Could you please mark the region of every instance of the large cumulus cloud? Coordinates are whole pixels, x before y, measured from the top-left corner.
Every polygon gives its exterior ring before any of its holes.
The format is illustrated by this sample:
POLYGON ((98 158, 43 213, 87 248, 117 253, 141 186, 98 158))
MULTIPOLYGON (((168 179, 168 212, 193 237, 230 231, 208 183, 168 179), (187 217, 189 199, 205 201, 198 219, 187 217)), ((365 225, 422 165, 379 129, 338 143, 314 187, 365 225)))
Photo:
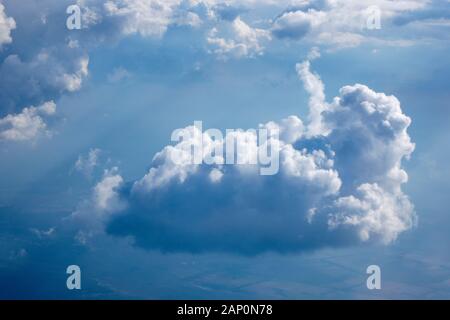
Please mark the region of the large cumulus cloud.
POLYGON ((412 120, 402 113, 399 101, 395 97, 376 92, 361 84, 343 87, 331 103, 325 102, 324 87, 318 75, 310 71, 310 65, 308 61, 296 66, 300 76, 311 95, 309 120, 305 123, 295 115, 278 122, 260 124, 271 133, 265 144, 258 145, 255 131, 236 131, 221 139, 192 125, 182 130, 190 138, 166 147, 154 157, 151 167, 146 175, 136 181, 125 183, 117 170, 109 171, 95 189, 90 208, 83 209, 90 218, 99 217, 109 234, 120 236, 131 236, 139 247, 166 251, 213 252, 230 252, 242 254, 255 254, 268 251, 285 252, 301 251, 330 246, 339 246, 366 243, 390 243, 396 240, 399 234, 415 225, 415 215, 413 206, 400 187, 407 182, 407 174, 402 168, 402 161, 410 156, 415 147, 406 131, 412 120), (213 151, 218 146, 222 147, 232 137, 237 137, 245 159, 253 159, 261 149, 269 145, 279 152, 279 174, 265 176, 260 174, 261 164, 234 165, 213 151), (205 145, 202 164, 193 164, 189 159, 192 145, 205 145))

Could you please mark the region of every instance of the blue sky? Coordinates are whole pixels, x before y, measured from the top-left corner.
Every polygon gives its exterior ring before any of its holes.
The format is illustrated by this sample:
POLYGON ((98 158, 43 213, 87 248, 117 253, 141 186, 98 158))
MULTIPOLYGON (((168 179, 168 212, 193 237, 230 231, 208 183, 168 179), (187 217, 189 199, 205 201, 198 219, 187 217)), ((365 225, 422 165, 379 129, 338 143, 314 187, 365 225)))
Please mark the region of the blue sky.
POLYGON ((65 9, 76 1, 31 1, 26 4, 11 0, 0 1, 0 298, 51 298, 252 299, 353 298, 448 299, 450 295, 449 215, 447 211, 450 171, 447 165, 450 111, 449 54, 450 3, 446 1, 223 1, 93 0, 76 2, 82 11, 81 30, 67 30, 65 9), (286 134, 280 138, 282 162, 280 173, 272 177, 244 175, 237 166, 213 166, 223 174, 219 184, 209 180, 211 167, 174 166, 170 161, 171 137, 173 130, 190 126, 199 119, 206 128, 257 128, 259 124, 275 123, 286 134), (66 267, 76 263, 82 270, 82 291, 66 289, 66 267), (366 289, 366 268, 374 263, 382 269, 382 290, 366 289), (380 10, 380 29, 366 29, 374 5, 380 10), (298 126, 282 121, 293 115, 298 126), (311 208, 315 213, 312 222, 306 221, 311 208), (311 120, 318 107, 324 111, 311 120))

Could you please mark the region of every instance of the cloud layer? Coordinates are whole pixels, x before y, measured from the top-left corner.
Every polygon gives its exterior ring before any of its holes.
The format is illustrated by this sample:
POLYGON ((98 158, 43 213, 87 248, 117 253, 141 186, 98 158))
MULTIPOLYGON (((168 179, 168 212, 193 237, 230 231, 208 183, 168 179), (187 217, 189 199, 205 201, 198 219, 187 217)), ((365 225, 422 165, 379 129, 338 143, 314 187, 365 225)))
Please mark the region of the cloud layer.
MULTIPOLYGON (((233 58, 252 58, 263 55, 266 50, 280 45, 275 39, 293 41, 300 40, 309 44, 319 45, 332 49, 355 46, 370 41, 374 44, 389 44, 402 45, 414 43, 414 39, 392 31, 400 25, 405 32, 410 28, 416 30, 425 23, 423 18, 436 3, 427 1, 408 0, 396 1, 379 0, 370 2, 331 0, 291 1, 267 1, 173 0, 79 0, 75 2, 81 9, 81 30, 69 30, 65 28, 67 16, 66 7, 75 4, 71 0, 54 1, 48 0, 21 2, 13 0, 1 0, 0 8, 0 117, 20 113, 26 106, 39 105, 49 100, 57 101, 60 96, 78 91, 89 74, 89 53, 95 48, 117 42, 126 37, 136 35, 162 41, 167 32, 181 27, 194 29, 202 39, 204 48, 222 60, 233 58), (383 26, 377 33, 367 31, 366 22, 373 6, 380 10, 383 26)), ((434 29, 429 23, 420 33, 421 37, 432 39, 437 34, 435 30, 448 23, 448 15, 442 14, 437 25, 435 15, 434 29)))

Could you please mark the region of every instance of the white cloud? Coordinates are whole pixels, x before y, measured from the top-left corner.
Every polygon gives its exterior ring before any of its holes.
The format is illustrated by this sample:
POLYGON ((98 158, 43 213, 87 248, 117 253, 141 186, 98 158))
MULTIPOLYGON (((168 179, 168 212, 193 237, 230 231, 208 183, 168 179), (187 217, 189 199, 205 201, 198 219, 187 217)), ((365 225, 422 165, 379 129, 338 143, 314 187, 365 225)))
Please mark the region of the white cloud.
MULTIPOLYGON (((260 147, 265 149, 266 145, 257 145, 258 137, 254 131, 236 131, 228 134, 225 138, 218 140, 206 132, 202 133, 197 127, 191 126, 182 130, 190 131, 189 138, 173 146, 167 146, 153 158, 153 166, 145 176, 134 183, 132 191, 138 194, 147 193, 169 186, 173 183, 183 184, 191 177, 197 175, 207 177, 213 171, 213 176, 217 177, 219 170, 221 180, 225 178, 235 179, 239 177, 258 180, 260 174, 259 167, 263 165, 256 162, 260 147), (243 165, 234 166, 224 165, 226 161, 223 156, 216 155, 213 161, 207 160, 217 145, 222 150, 226 150, 227 139, 234 139, 237 144, 238 156, 237 163, 247 163, 243 165), (203 145, 202 163, 211 163, 211 171, 200 164, 193 164, 191 160, 191 145, 203 145)), ((313 185, 325 195, 336 193, 340 186, 340 181, 337 173, 331 169, 332 161, 321 151, 309 153, 304 150, 296 150, 292 145, 301 134, 303 129, 300 119, 294 116, 284 119, 280 124, 271 122, 260 127, 269 129, 281 128, 281 139, 286 139, 292 143, 269 136, 268 142, 274 150, 280 152, 280 179, 293 180, 300 184, 313 185)))
POLYGON ((31 140, 42 134, 48 135, 51 133, 47 130, 47 126, 44 120, 45 118, 53 115, 56 111, 56 105, 53 101, 49 101, 38 107, 28 107, 23 109, 21 113, 17 114, 12 114, 0 119, 0 140, 19 141, 31 140))
POLYGON ((327 46, 330 50, 357 46, 362 43, 385 40, 384 45, 396 45, 397 41, 413 44, 412 40, 403 38, 396 30, 392 22, 396 17, 426 9, 431 3, 430 1, 408 0, 393 1, 385 0, 376 0, 369 3, 355 0, 269 1, 244 1, 192 0, 188 1, 174 0, 167 1, 157 0, 110 0, 105 3, 95 0, 79 0, 83 7, 83 12, 94 12, 95 19, 89 19, 88 27, 98 25, 106 26, 102 29, 110 37, 119 35, 124 36, 137 33, 143 36, 161 38, 171 26, 186 25, 197 28, 203 33, 205 28, 212 30, 206 37, 206 41, 217 48, 216 50, 220 56, 249 57, 260 54, 264 51, 264 42, 269 42, 271 34, 280 39, 303 39, 310 44, 327 46), (378 33, 368 32, 366 23, 373 13, 370 8, 380 9, 382 28, 378 33), (239 30, 231 32, 233 28, 244 31, 246 39, 239 40, 239 30), (226 21, 233 23, 233 27, 226 27, 226 21), (263 26, 259 28, 247 27, 256 24, 263 26), (242 24, 232 22, 237 18, 242 24))
POLYGON ((81 227, 74 239, 83 245, 87 244, 88 240, 103 230, 104 224, 112 218, 117 213, 127 208, 127 203, 122 199, 120 194, 121 190, 124 186, 124 181, 117 167, 113 167, 105 170, 101 179, 93 188, 91 197, 81 202, 69 218, 70 222, 81 227))
MULTIPOLYGON (((159 37, 163 36, 172 21, 176 8, 183 2, 179 0, 111 0, 106 2, 104 6, 107 16, 116 17, 123 19, 122 31, 125 35, 129 34, 138 33, 144 36, 150 36, 159 37)), ((187 21, 192 23, 192 20, 187 21)))
POLYGON ((289 144, 293 144, 298 140, 304 135, 305 131, 304 125, 301 119, 296 116, 290 116, 282 120, 278 123, 271 121, 263 126, 268 129, 270 133, 274 130, 278 130, 281 140, 289 144))
POLYGON ((234 57, 238 58, 243 57, 251 57, 262 54, 264 49, 263 43, 268 40, 270 40, 270 33, 265 30, 257 28, 253 28, 248 25, 238 16, 230 25, 227 35, 223 36, 219 36, 220 31, 216 28, 214 28, 210 31, 207 39, 208 43, 214 47, 213 51, 221 58, 234 57))
MULTIPOLYGON (((8 55, 0 67, 0 102, 2 115, 20 111, 19 107, 56 99, 62 94, 79 90, 88 74, 89 50, 104 43, 119 40, 134 33, 146 37, 162 38, 171 26, 188 25, 198 29, 199 34, 205 34, 206 47, 223 59, 261 56, 270 44, 271 36, 293 39, 303 38, 310 43, 327 46, 332 49, 355 46, 368 41, 376 45, 411 45, 415 41, 402 39, 388 30, 390 37, 382 37, 387 33, 366 33, 364 27, 368 7, 365 2, 336 0, 318 1, 230 1, 204 0, 110 0, 106 1, 92 0, 76 0, 82 9, 82 22, 83 32, 67 34, 58 21, 50 18, 63 11, 68 2, 62 2, 45 1, 31 1, 32 5, 24 6, 16 1, 7 1, 0 8, 0 45, 10 43, 8 55), (28 41, 16 41, 11 44, 11 32, 16 23, 22 27, 16 31, 15 36, 22 37, 30 36, 40 40, 43 45, 28 41), (36 7, 42 8, 41 19, 30 19, 36 7), (228 19, 221 18, 225 7, 228 11, 228 19), (6 16, 5 11, 14 13, 14 19, 6 16)), ((428 7, 429 1, 404 0, 400 1, 377 0, 370 3, 381 8, 383 25, 401 14, 414 12, 428 7)))
POLYGON ((67 90, 69 92, 74 92, 80 90, 82 83, 83 79, 88 76, 88 72, 89 58, 83 57, 76 62, 75 69, 73 73, 64 73, 57 78, 57 82, 61 82, 63 90, 67 90))
POLYGON ((331 207, 332 213, 329 223, 334 227, 341 226, 352 226, 357 232, 361 241, 367 241, 372 238, 377 239, 384 243, 389 243, 395 240, 399 234, 415 224, 415 215, 413 206, 406 195, 401 191, 401 186, 408 181, 408 176, 402 167, 402 160, 409 158, 415 147, 406 131, 412 120, 403 113, 398 100, 393 96, 388 96, 383 93, 377 93, 363 85, 357 84, 352 86, 345 86, 340 91, 340 96, 335 98, 329 109, 323 113, 323 120, 326 126, 330 131, 327 136, 327 140, 335 153, 335 167, 338 171, 343 182, 343 195, 335 200, 335 205, 331 207))
POLYGON ((415 223, 414 207, 406 196, 400 192, 396 193, 389 193, 375 183, 373 184, 363 184, 356 189, 356 196, 352 195, 340 198, 336 201, 334 209, 336 213, 332 215, 329 223, 332 228, 337 228, 341 226, 352 226, 357 228, 358 234, 362 241, 368 241, 372 237, 378 239, 383 243, 388 244, 395 240, 400 233, 411 228, 415 223))
POLYGON ((74 33, 69 34, 60 21, 65 18, 65 11, 68 1, 43 1, 29 1, 25 4, 17 1, 4 1, 0 13, 0 38, 4 39, 6 25, 12 25, 11 21, 15 22, 19 27, 14 32, 15 41, 11 42, 0 63, 0 115, 14 114, 22 111, 23 106, 40 104, 44 101, 57 100, 62 94, 74 92, 80 90, 84 80, 88 75, 88 69, 89 57, 86 49, 98 41, 84 41, 84 36, 88 39, 87 33, 78 36, 74 33), (13 16, 14 20, 5 20, 3 8, 13 16))
POLYGON ((100 212, 105 213, 109 213, 122 210, 125 208, 124 203, 120 198, 117 190, 123 185, 123 179, 118 172, 118 169, 115 167, 110 170, 105 170, 104 175, 101 181, 95 186, 94 191, 94 201, 95 206, 100 212))
POLYGON ((325 12, 312 9, 304 12, 300 10, 293 12, 287 12, 283 14, 278 18, 275 21, 272 28, 272 33, 276 36, 280 38, 285 38, 300 39, 302 38, 313 29, 324 23, 327 17, 325 12))
POLYGON ((12 42, 11 31, 16 28, 16 23, 14 19, 6 15, 4 6, 1 2, 0 5, 0 48, 5 44, 11 43, 12 42))
POLYGON ((81 9, 82 18, 81 16, 82 23, 81 27, 84 29, 88 29, 96 25, 101 23, 103 20, 102 12, 94 5, 98 4, 97 1, 83 0, 76 0, 77 4, 82 10, 81 9))
MULTIPOLYGON (((305 61, 297 64, 296 67, 297 72, 304 85, 305 89, 308 93, 310 97, 309 100, 309 115, 308 134, 313 136, 315 135, 324 134, 326 130, 323 125, 322 116, 323 112, 328 109, 328 105, 325 100, 325 89, 323 83, 318 75, 310 71, 310 60, 305 61)), ((319 52, 314 51, 309 54, 315 58, 319 52)))
MULTIPOLYGON (((364 42, 372 41, 375 38, 380 39, 387 34, 380 32, 375 35, 368 35, 368 20, 372 19, 374 13, 371 8, 376 8, 380 14, 381 28, 386 30, 392 26, 390 23, 393 18, 402 14, 420 10, 425 8, 429 3, 429 1, 408 0, 402 1, 377 0, 369 3, 362 1, 327 0, 329 1, 305 1, 293 6, 277 17, 274 21, 271 29, 273 34, 280 39, 293 39, 295 40, 304 39, 310 43, 320 45, 324 45, 334 49, 353 47, 357 46, 364 42)), ((385 45, 395 45, 392 43, 386 42, 385 45)))
POLYGON ((104 170, 102 178, 93 188, 91 197, 82 202, 69 218, 72 223, 78 223, 83 226, 76 237, 79 242, 85 244, 86 240, 98 232, 101 232, 104 223, 105 223, 114 216, 114 214, 127 208, 127 203, 121 198, 120 191, 123 186, 124 188, 124 181, 117 167, 114 167, 110 169, 104 170))
POLYGON ((0 68, 0 84, 2 87, 0 94, 0 101, 6 110, 17 110, 18 107, 29 102, 36 103, 47 100, 50 97, 56 97, 62 93, 67 92, 74 92, 80 89, 83 81, 88 76, 88 67, 89 59, 85 56, 72 59, 70 58, 66 61, 62 60, 58 57, 59 53, 54 50, 43 50, 30 60, 24 61, 19 56, 14 54, 7 56, 0 68))

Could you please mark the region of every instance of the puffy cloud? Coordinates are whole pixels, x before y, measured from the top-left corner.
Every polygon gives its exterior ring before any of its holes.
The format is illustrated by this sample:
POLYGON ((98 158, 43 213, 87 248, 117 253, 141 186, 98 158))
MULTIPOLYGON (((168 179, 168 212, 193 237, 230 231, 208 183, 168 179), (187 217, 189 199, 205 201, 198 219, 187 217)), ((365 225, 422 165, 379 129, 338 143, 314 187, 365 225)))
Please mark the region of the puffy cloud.
POLYGON ((279 133, 281 140, 285 142, 290 144, 294 143, 298 140, 305 134, 305 130, 304 125, 301 119, 296 116, 290 116, 285 119, 281 120, 280 123, 272 122, 267 123, 264 127, 268 129, 270 133, 276 129, 279 133))
POLYGON ((113 217, 117 213, 126 209, 128 205, 122 198, 121 191, 124 187, 124 181, 117 167, 113 167, 105 170, 101 179, 93 188, 91 197, 81 202, 77 208, 69 218, 69 221, 75 225, 83 226, 77 233, 76 240, 85 245, 89 239, 102 230, 104 223, 113 217))
POLYGON ((399 101, 393 96, 388 96, 383 93, 378 93, 363 85, 357 84, 352 86, 345 86, 340 91, 340 96, 335 98, 329 109, 323 113, 323 120, 326 126, 330 131, 327 136, 327 140, 335 153, 335 168, 339 173, 343 183, 342 194, 348 194, 335 199, 329 222, 331 227, 351 227, 356 231, 362 241, 367 241, 372 238, 379 240, 384 243, 389 243, 395 240, 399 234, 414 225, 416 220, 413 205, 402 191, 401 186, 408 181, 408 175, 402 168, 402 160, 409 158, 415 147, 406 131, 412 120, 402 113, 399 101))
POLYGON ((118 169, 115 167, 110 170, 105 170, 104 175, 101 181, 95 186, 93 199, 95 206, 99 211, 109 213, 107 212, 112 212, 122 210, 125 204, 122 202, 118 193, 119 188, 123 185, 123 179, 118 173, 118 169))
POLYGON ((76 63, 76 69, 71 73, 62 73, 62 76, 56 78, 57 83, 60 83, 63 90, 67 90, 68 92, 72 92, 80 90, 82 83, 83 79, 88 75, 88 69, 89 59, 85 57, 81 57, 76 63))
POLYGON ((216 28, 213 28, 209 33, 207 40, 210 45, 217 47, 212 51, 222 58, 226 58, 230 56, 239 58, 242 57, 251 57, 262 54, 264 49, 263 42, 271 39, 268 31, 257 28, 253 28, 248 25, 238 16, 231 24, 231 26, 228 31, 230 38, 225 38, 218 35, 220 31, 216 28))
POLYGON ((359 236, 361 240, 366 241, 373 237, 387 244, 395 240, 400 233, 411 228, 415 222, 413 212, 414 210, 412 205, 406 196, 400 192, 396 193, 388 192, 375 183, 373 184, 363 184, 358 187, 355 195, 339 198, 335 203, 334 209, 336 213, 332 215, 329 224, 331 228, 337 228, 341 226, 349 226, 356 227, 359 236))
POLYGON ((5 59, 0 67, 0 84, 3 88, 0 94, 0 100, 7 109, 2 112, 15 111, 21 105, 29 103, 38 103, 51 97, 57 96, 62 92, 73 92, 79 90, 83 80, 88 74, 88 63, 89 61, 87 57, 80 57, 71 61, 66 62, 56 57, 54 51, 42 50, 29 61, 24 61, 17 55, 10 55, 5 59))
POLYGON ((195 7, 180 0, 165 1, 155 0, 110 0, 106 1, 94 0, 79 0, 75 2, 81 8, 81 31, 65 29, 66 8, 75 3, 69 0, 55 2, 50 0, 30 1, 26 4, 11 0, 4 0, 0 10, 0 45, 11 42, 10 32, 16 24, 20 26, 15 32, 15 40, 0 57, 0 85, 2 89, 0 93, 0 116, 20 112, 23 105, 35 105, 50 100, 56 100, 63 94, 76 92, 81 89, 83 82, 89 74, 89 51, 98 46, 136 33, 147 37, 162 37, 170 25, 197 25, 201 22, 194 11, 195 7), (12 17, 6 17, 5 8, 8 13, 12 17))
MULTIPOLYGON (((256 131, 233 131, 222 137, 211 131, 203 131, 195 125, 184 128, 176 133, 188 138, 166 147, 155 155, 148 173, 138 180, 126 184, 117 172, 107 173, 94 190, 93 205, 84 211, 110 213, 101 216, 107 232, 117 236, 131 236, 136 246, 164 251, 211 252, 228 252, 251 255, 269 251, 290 252, 309 250, 325 247, 352 245, 367 243, 390 243, 415 224, 414 207, 400 187, 407 182, 407 174, 402 167, 402 161, 410 156, 415 147, 406 131, 412 120, 402 113, 399 101, 395 97, 376 92, 363 85, 357 84, 341 88, 340 94, 324 107, 320 104, 310 103, 310 116, 306 125, 295 115, 278 122, 269 122, 258 127, 269 131, 267 141, 259 146, 256 131), (261 149, 270 146, 279 156, 279 173, 265 177, 260 171, 264 165, 254 160, 261 149), (233 163, 227 161, 227 157, 216 150, 226 150, 230 138, 236 140, 236 148, 242 151, 233 163), (192 146, 203 146, 198 156, 201 161, 191 162, 192 146)), ((323 83, 306 62, 300 64, 299 76, 312 99, 316 94, 324 104, 323 83)))
MULTIPOLYGON (((326 129, 323 127, 322 114, 324 111, 328 109, 328 105, 325 100, 324 84, 323 83, 318 75, 310 71, 310 59, 298 64, 296 66, 297 73, 304 84, 304 87, 310 96, 309 101, 309 114, 308 135, 314 135, 323 134, 326 129)), ((309 54, 309 56, 315 59, 320 53, 313 49, 309 54)))
MULTIPOLYGON (((12 0, 4 0, 0 10, 0 46, 9 42, 8 49, 1 57, 0 74, 0 116, 21 111, 22 106, 40 104, 46 101, 58 99, 61 94, 78 91, 88 74, 89 51, 97 46, 134 34, 138 34, 145 37, 162 38, 170 27, 184 25, 195 27, 203 26, 198 32, 205 35, 206 47, 223 59, 231 57, 240 58, 262 55, 272 36, 292 39, 305 38, 312 43, 328 45, 335 48, 356 46, 369 38, 363 31, 368 12, 366 3, 359 1, 324 0, 316 1, 238 1, 194 0, 189 1, 179 0, 77 0, 76 4, 80 6, 82 15, 82 31, 69 31, 62 27, 67 17, 63 12, 74 1, 66 0, 55 2, 50 0, 30 1, 26 4, 12 0), (11 43, 11 31, 16 24, 20 26, 14 33, 15 41, 11 43), (270 17, 276 17, 272 22, 270 17)), ((403 14, 419 11, 427 7, 427 2, 411 0, 394 1, 378 0, 370 3, 381 9, 384 29, 385 23, 403 14)), ((370 39, 374 44, 410 45, 412 41, 402 41, 398 39, 383 40, 372 35, 370 39)))
POLYGON ((211 9, 213 5, 202 1, 168 0, 110 0, 106 1, 92 0, 78 0, 78 4, 83 12, 83 27, 89 32, 94 34, 94 37, 110 40, 128 36, 129 35, 138 34, 143 37, 162 38, 170 27, 175 26, 184 26, 197 27, 201 25, 205 19, 209 19, 213 15, 211 9))
POLYGON ((357 185, 375 182, 390 191, 399 191, 399 186, 407 180, 407 175, 401 168, 402 159, 409 158, 415 147, 406 131, 412 120, 402 113, 400 103, 396 97, 378 93, 363 85, 357 84, 352 86, 345 86, 340 91, 340 96, 334 99, 329 111, 324 112, 323 117, 324 124, 331 132, 327 135, 327 139, 331 144, 336 155, 335 163, 340 175, 344 180, 357 185))
POLYGON ((281 38, 285 38, 300 39, 304 37, 311 29, 315 28, 325 21, 326 13, 321 11, 311 10, 304 12, 300 10, 293 12, 286 12, 276 19, 272 28, 272 32, 276 37, 281 38))
POLYGON ((125 35, 128 34, 138 33, 144 36, 152 36, 161 37, 166 31, 168 27, 172 22, 175 10, 180 4, 181 0, 111 0, 106 2, 104 6, 107 16, 121 19, 122 27, 122 31, 125 35))
POLYGON ((1 6, 0 21, 0 42, 6 39, 5 25, 11 28, 16 24, 20 27, 15 30, 14 41, 7 46, 7 50, 0 52, 0 109, 3 126, 10 128, 2 130, 2 138, 12 141, 29 140, 37 136, 41 133, 48 133, 46 120, 49 116, 43 113, 39 108, 21 108, 31 105, 39 105, 49 101, 56 101, 62 94, 77 92, 88 75, 89 58, 84 49, 80 47, 80 41, 70 38, 68 30, 64 28, 65 10, 70 1, 30 1, 25 4, 21 2, 5 0, 1 6), (4 7, 12 18, 4 18, 4 7))
MULTIPOLYGON (((212 34, 207 35, 206 41, 218 48, 218 53, 222 58, 224 53, 241 52, 230 56, 239 57, 252 56, 261 52, 265 49, 259 45, 248 45, 248 41, 241 41, 233 36, 229 30, 221 30, 224 21, 232 23, 232 28, 246 29, 244 25, 239 25, 233 21, 249 12, 255 12, 250 22, 245 25, 252 25, 256 22, 264 24, 264 28, 252 28, 263 40, 269 40, 271 34, 280 39, 304 39, 315 44, 325 45, 333 48, 354 47, 367 40, 379 42, 388 34, 381 32, 377 34, 367 34, 367 21, 373 18, 374 10, 380 10, 383 28, 394 28, 396 24, 391 22, 397 17, 426 9, 430 5, 430 1, 408 0, 397 1, 379 0, 368 3, 361 1, 327 0, 297 1, 241 1, 195 0, 191 1, 173 0, 168 1, 154 0, 110 0, 105 3, 94 0, 78 1, 84 7, 85 15, 96 18, 87 19, 90 25, 101 25, 96 30, 109 30, 110 34, 128 35, 137 33, 144 36, 161 38, 171 26, 186 25, 196 27, 203 25, 213 30, 212 34), (216 36, 214 29, 227 33, 223 36, 216 36), (247 48, 251 50, 252 54, 243 54, 247 48), (275 19, 269 19, 270 15, 275 19)), ((382 43, 388 45, 396 45, 401 39, 391 40, 382 43)))
POLYGON ((16 24, 14 19, 6 15, 4 6, 1 2, 0 5, 0 48, 5 44, 11 43, 12 42, 11 31, 16 28, 16 24))
POLYGON ((30 1, 25 4, 20 2, 5 0, 3 2, 7 12, 13 17, 19 27, 15 30, 13 42, 2 52, 0 66, 0 84, 2 88, 0 95, 1 115, 20 112, 23 106, 40 104, 46 101, 58 99, 61 94, 74 92, 80 90, 83 80, 88 76, 88 67, 89 57, 84 48, 84 42, 72 37, 74 33, 64 28, 66 16, 65 10, 68 5, 73 3, 66 1, 55 2, 46 0, 40 1, 30 1))
POLYGON ((0 140, 15 141, 20 141, 31 140, 37 137, 41 134, 45 134, 49 135, 51 133, 47 130, 47 126, 44 120, 45 118, 53 115, 56 111, 56 105, 53 101, 49 101, 38 107, 28 107, 23 109, 21 113, 17 114, 10 114, 3 118, 0 118, 0 140))

